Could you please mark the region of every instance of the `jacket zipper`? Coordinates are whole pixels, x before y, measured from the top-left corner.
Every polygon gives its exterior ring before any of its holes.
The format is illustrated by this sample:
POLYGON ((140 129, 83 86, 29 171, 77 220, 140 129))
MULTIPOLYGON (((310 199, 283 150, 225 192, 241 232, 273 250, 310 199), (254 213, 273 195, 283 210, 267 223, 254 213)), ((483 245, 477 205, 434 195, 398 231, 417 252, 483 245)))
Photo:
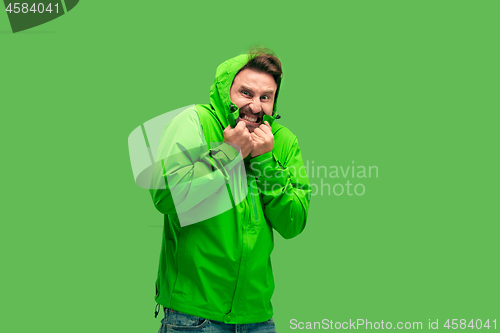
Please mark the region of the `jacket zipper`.
MULTIPOLYGON (((247 227, 243 222, 242 231, 243 232, 242 237, 242 248, 241 252, 240 259, 234 292, 229 312, 226 314, 230 314, 233 310, 235 303, 236 297, 237 299, 239 295, 239 291, 241 288, 241 283, 240 278, 242 274, 242 270, 245 269, 248 244, 247 241, 247 230, 246 232, 247 227)), ((248 175, 246 180, 250 182, 250 200, 252 208, 253 216, 252 220, 255 221, 257 220, 257 209, 255 200, 253 188, 255 179, 253 176, 248 175)), ((244 218, 243 221, 248 220, 244 218)))
MULTIPOLYGON (((243 269, 246 262, 246 256, 245 252, 248 245, 246 242, 246 227, 243 221, 242 226, 242 236, 241 249, 239 263, 234 289, 233 296, 231 302, 231 304, 229 310, 226 314, 227 315, 228 315, 232 312, 234 307, 237 302, 234 301, 238 298, 239 292, 238 292, 241 287, 241 283, 240 278, 242 270, 243 269)), ((244 221, 247 219, 245 218, 242 220, 244 221)))

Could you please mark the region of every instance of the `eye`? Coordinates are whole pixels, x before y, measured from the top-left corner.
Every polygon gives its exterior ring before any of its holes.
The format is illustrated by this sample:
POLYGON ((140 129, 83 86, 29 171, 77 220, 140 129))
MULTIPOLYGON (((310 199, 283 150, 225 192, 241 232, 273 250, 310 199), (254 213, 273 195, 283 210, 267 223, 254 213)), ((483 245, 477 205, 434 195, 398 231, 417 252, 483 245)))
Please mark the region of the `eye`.
POLYGON ((269 100, 269 96, 265 95, 266 96, 262 96, 261 99, 265 100, 269 100))
POLYGON ((247 91, 242 91, 242 94, 246 96, 250 96, 250 93, 247 91))

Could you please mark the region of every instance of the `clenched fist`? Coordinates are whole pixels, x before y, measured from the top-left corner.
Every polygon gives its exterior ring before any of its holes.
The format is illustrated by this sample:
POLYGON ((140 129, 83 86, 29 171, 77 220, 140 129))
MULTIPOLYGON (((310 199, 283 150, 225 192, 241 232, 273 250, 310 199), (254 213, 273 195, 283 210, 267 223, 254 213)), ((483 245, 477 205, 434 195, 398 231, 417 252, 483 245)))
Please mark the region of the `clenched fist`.
POLYGON ((224 142, 229 144, 238 150, 239 149, 241 150, 240 153, 243 158, 247 157, 253 149, 254 143, 251 136, 249 131, 246 126, 246 125, 243 121, 239 121, 233 130, 230 126, 226 127, 223 132, 224 136, 224 142))
POLYGON ((264 122, 266 123, 261 125, 253 131, 250 135, 254 143, 253 145, 253 149, 251 152, 251 157, 255 157, 261 155, 270 151, 272 151, 274 144, 274 138, 271 127, 267 121, 264 122))

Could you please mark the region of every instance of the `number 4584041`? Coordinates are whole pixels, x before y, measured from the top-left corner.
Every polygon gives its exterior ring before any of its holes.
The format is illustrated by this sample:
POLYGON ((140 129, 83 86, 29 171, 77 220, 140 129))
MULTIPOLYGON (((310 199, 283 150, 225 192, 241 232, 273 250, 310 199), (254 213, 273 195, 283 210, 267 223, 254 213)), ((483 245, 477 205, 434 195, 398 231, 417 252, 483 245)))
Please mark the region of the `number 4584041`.
POLYGON ((471 319, 469 323, 468 324, 466 319, 451 319, 451 323, 449 318, 444 325, 443 327, 447 328, 448 329, 464 329, 468 328, 475 329, 473 328, 479 329, 483 328, 490 329, 490 327, 491 327, 496 330, 496 319, 492 321, 492 326, 490 326, 490 321, 488 318, 484 324, 481 319, 476 319, 478 320, 471 319))
MULTIPOLYGON (((52 10, 52 5, 50 2, 46 8, 44 4, 45 3, 38 3, 38 5, 34 2, 30 9, 28 3, 9 3, 6 9, 7 12, 12 13, 27 13, 31 12, 36 13, 42 13, 47 12, 52 13, 53 9, 52 10)), ((58 2, 54 5, 56 13, 58 13, 58 2)))

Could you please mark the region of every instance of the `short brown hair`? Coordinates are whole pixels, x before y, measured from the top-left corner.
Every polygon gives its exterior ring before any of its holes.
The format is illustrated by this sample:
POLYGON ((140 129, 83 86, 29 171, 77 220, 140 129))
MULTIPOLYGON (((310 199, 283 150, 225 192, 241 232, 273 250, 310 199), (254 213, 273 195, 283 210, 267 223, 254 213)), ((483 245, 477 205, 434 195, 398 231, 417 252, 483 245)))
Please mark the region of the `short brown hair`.
POLYGON ((269 74, 273 77, 278 87, 279 87, 283 74, 280 60, 276 56, 270 49, 263 47, 254 47, 248 52, 249 56, 249 61, 242 67, 238 73, 245 69, 250 69, 261 72, 269 74))

